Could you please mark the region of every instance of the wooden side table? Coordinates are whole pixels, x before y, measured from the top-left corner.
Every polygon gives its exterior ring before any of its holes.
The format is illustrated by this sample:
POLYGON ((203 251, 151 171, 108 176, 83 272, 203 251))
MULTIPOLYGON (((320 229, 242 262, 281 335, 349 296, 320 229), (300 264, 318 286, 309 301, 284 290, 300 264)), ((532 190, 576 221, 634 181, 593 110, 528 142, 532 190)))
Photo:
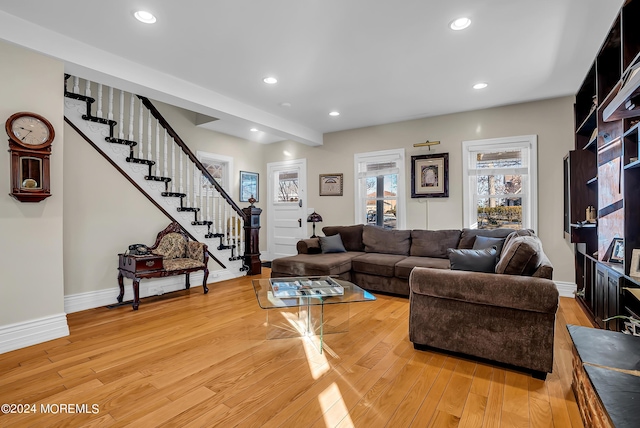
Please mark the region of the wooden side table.
POLYGON ((133 288, 134 294, 133 309, 137 311, 139 304, 139 283, 141 278, 148 277, 153 277, 160 276, 163 269, 163 260, 162 256, 153 254, 143 255, 119 254, 118 281, 120 292, 117 298, 118 302, 122 304, 124 293, 123 276, 133 280, 133 288))

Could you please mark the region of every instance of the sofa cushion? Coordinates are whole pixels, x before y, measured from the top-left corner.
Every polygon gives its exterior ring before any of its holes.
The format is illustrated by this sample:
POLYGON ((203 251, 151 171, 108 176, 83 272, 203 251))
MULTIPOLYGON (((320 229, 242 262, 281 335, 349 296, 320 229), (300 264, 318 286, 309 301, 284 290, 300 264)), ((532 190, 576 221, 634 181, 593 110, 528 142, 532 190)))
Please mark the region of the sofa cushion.
POLYGON ((180 233, 172 232, 163 236, 156 249, 152 250, 152 254, 161 255, 165 261, 166 260, 185 257, 186 251, 186 241, 184 236, 180 233))
POLYGON ((395 264, 395 276, 404 279, 408 279, 413 268, 416 267, 425 267, 441 269, 449 269, 450 263, 448 258, 420 257, 409 256, 395 264))
POLYGON ((395 265, 400 261, 406 258, 405 256, 392 254, 366 253, 352 259, 352 268, 354 272, 362 273, 387 277, 393 277, 395 274, 395 265))
POLYGON ((416 256, 429 257, 448 258, 447 249, 452 248, 457 248, 461 234, 461 230, 439 230, 435 231, 427 230, 411 230, 411 239, 410 256, 416 256))
POLYGON ((449 258, 451 266, 451 270, 458 270, 480 272, 493 273, 496 265, 497 253, 495 245, 494 247, 482 249, 449 249, 449 258))
POLYGON ((508 240, 505 244, 502 256, 495 268, 495 272, 500 274, 532 276, 541 261, 542 248, 540 240, 537 236, 517 236, 508 240))
POLYGON ((321 250, 318 236, 314 238, 303 239, 297 242, 296 247, 298 254, 320 254, 321 250))
POLYGON ((393 230, 375 226, 366 225, 363 230, 363 240, 365 247, 365 252, 370 253, 405 255, 409 255, 411 231, 407 230, 393 230))
POLYGON ((477 235, 498 238, 505 238, 515 230, 511 229, 504 228, 492 229, 470 229, 466 228, 462 230, 460 241, 458 245, 458 249, 472 249, 477 235))
POLYGON ((205 266, 203 262, 199 261, 189 258, 177 258, 171 259, 163 260, 163 266, 166 271, 172 271, 186 269, 198 268, 202 268, 205 266))
POLYGON ((362 254, 361 252, 347 252, 343 253, 313 254, 303 254, 275 259, 272 262, 272 271, 285 276, 305 276, 328 275, 338 275, 352 270, 352 259, 362 254))
POLYGON ((496 247, 497 257, 499 260, 506 238, 497 238, 477 235, 475 241, 473 245, 473 249, 484 249, 494 247, 496 247))
POLYGON ((364 251, 363 236, 363 224, 347 226, 325 226, 322 230, 325 236, 340 234, 344 246, 347 251, 364 251))
POLYGON ((341 238, 339 234, 328 236, 323 237, 319 237, 319 241, 321 249, 323 254, 330 253, 338 253, 347 252, 344 246, 341 238))

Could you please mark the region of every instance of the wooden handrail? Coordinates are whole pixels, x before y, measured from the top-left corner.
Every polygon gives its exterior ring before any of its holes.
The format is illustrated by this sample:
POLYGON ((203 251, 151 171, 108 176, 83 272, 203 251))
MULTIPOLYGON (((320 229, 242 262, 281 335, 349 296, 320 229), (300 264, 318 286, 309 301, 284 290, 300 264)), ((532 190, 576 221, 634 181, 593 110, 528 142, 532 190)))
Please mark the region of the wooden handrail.
POLYGON ((230 206, 242 217, 244 222, 248 221, 245 214, 242 210, 211 175, 166 120, 148 98, 138 95, 136 95, 159 123, 181 148, 184 152, 198 168, 202 173, 210 182, 230 206))

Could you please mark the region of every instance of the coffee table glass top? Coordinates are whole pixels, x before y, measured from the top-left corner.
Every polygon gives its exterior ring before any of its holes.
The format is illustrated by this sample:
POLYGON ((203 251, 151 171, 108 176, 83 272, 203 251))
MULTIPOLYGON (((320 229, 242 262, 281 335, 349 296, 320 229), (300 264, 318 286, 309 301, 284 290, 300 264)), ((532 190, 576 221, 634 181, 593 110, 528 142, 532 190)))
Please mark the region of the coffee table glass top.
MULTIPOLYGON (((350 282, 335 278, 331 278, 344 288, 344 294, 340 295, 324 296, 316 296, 278 297, 273 297, 270 279, 263 279, 253 280, 252 284, 259 304, 262 309, 269 309, 319 305, 323 305, 372 301, 377 300, 371 293, 350 282)), ((305 280, 313 279, 319 277, 301 277, 298 279, 305 280)), ((285 278, 289 281, 296 278, 285 278)), ((276 278, 271 279, 276 281, 276 278)))

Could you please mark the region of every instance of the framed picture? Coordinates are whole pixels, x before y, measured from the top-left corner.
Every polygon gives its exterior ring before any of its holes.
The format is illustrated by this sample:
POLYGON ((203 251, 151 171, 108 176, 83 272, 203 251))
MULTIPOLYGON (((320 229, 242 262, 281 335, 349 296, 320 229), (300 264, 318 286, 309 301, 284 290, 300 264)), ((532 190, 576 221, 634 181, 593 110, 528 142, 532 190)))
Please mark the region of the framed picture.
POLYGON ((320 174, 319 179, 319 196, 343 196, 343 173, 338 173, 336 174, 320 174))
POLYGON ((448 197, 448 153, 442 154, 420 155, 411 157, 411 198, 437 197, 448 197))
POLYGON ((259 174, 257 173, 242 171, 240 171, 240 202, 248 202, 252 196, 257 202, 259 199, 258 191, 259 187, 259 174))
POLYGON ((632 257, 631 262, 630 271, 629 275, 635 278, 639 278, 640 276, 640 249, 633 249, 632 252, 632 257))
POLYGON ((625 255, 624 244, 624 240, 621 238, 613 238, 612 245, 612 250, 611 255, 608 262, 617 263, 623 263, 625 255))

